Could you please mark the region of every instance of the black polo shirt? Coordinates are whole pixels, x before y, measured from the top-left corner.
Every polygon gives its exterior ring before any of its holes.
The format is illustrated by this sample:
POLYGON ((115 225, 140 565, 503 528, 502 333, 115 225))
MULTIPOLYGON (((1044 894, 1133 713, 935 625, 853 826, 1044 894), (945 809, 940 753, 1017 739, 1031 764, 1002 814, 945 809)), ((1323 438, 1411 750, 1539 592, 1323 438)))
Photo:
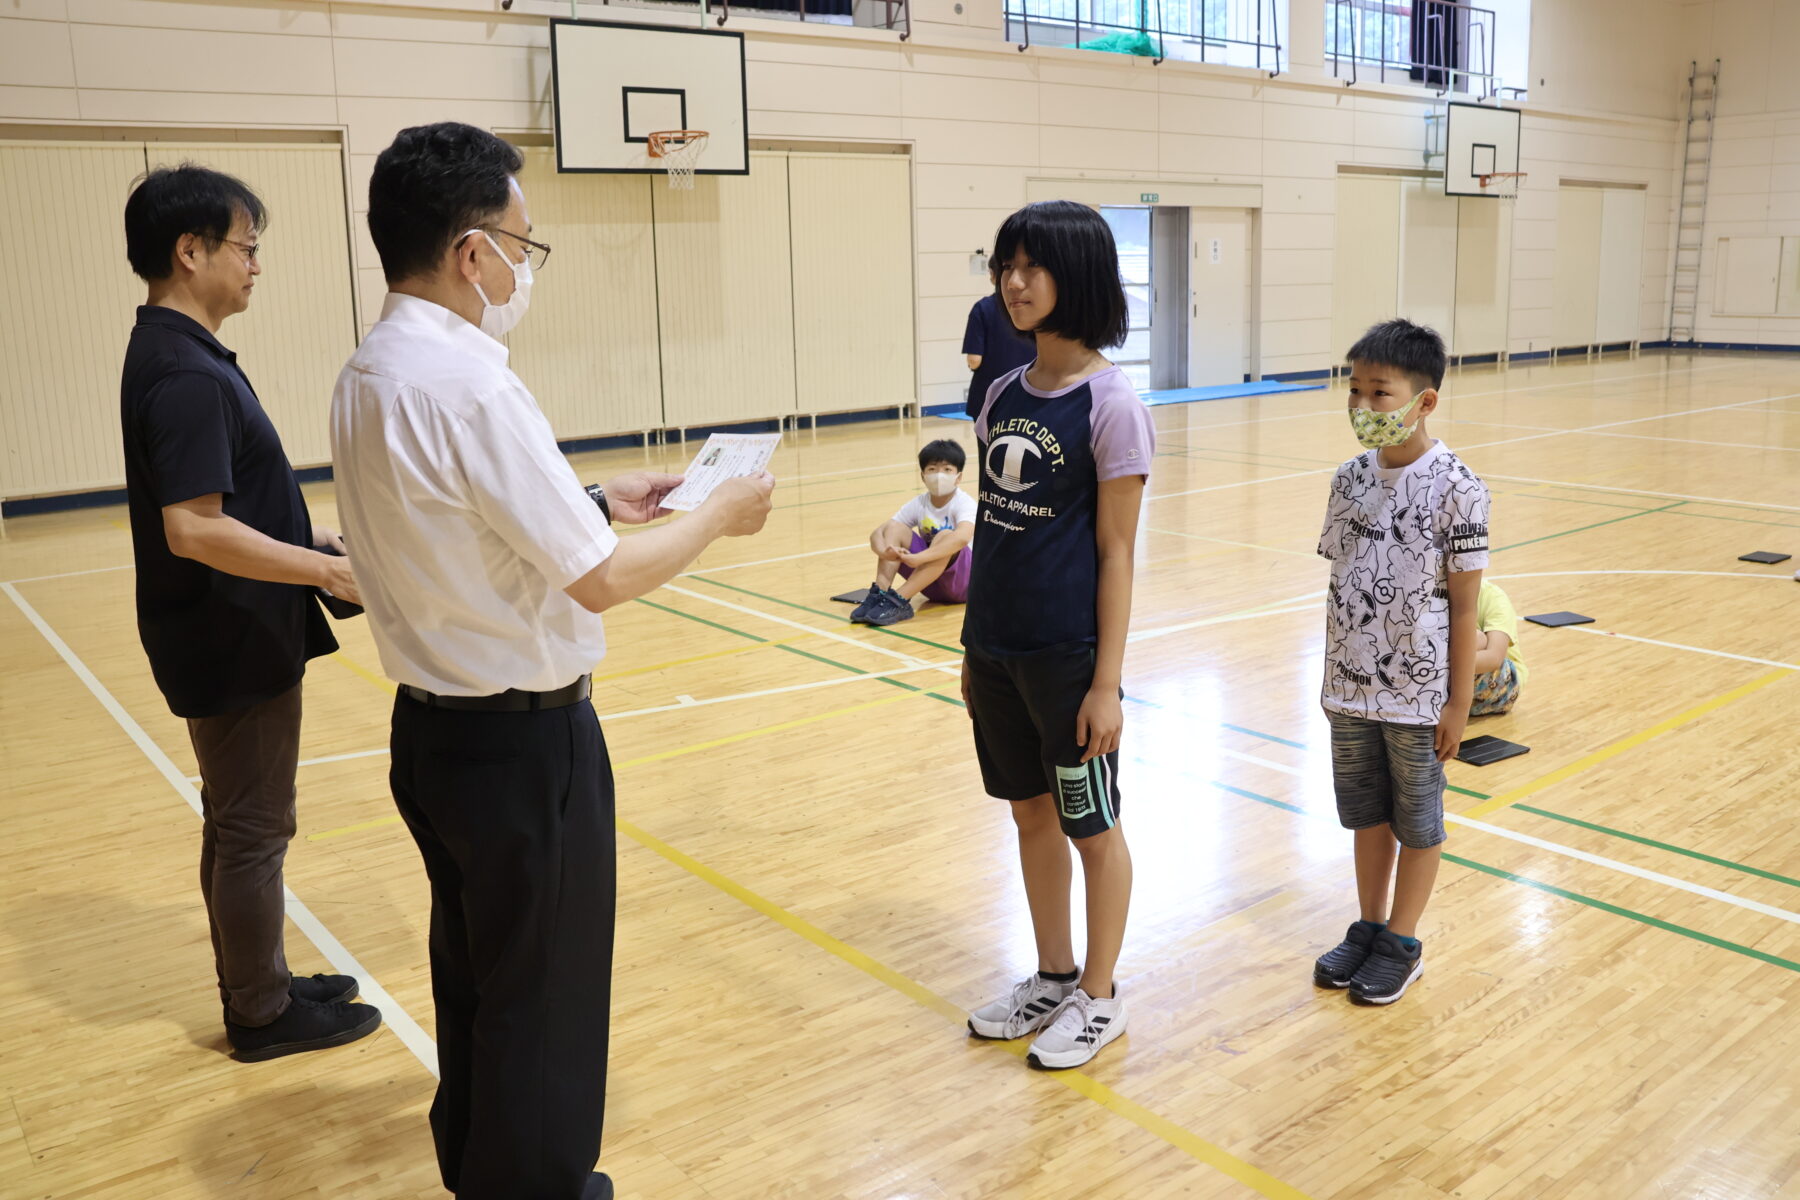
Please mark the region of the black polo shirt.
POLYGON ((279 542, 310 547, 312 522, 275 429, 232 353, 196 321, 167 307, 143 306, 130 338, 122 376, 121 417, 130 519, 136 565, 136 597, 140 637, 159 687, 176 716, 203 717, 244 709, 280 694, 300 681, 308 659, 334 651, 338 645, 310 588, 234 577, 172 553, 163 530, 163 507, 220 492, 224 513, 279 542))

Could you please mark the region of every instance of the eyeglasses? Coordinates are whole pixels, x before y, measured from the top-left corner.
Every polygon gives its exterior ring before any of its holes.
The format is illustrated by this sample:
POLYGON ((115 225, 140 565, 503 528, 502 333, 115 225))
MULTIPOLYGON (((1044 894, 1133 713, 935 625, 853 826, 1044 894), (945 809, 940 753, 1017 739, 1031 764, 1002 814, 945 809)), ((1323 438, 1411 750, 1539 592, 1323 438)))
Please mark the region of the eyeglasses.
POLYGON ((527 249, 527 256, 534 271, 542 270, 546 264, 551 252, 550 246, 496 227, 492 231, 522 243, 527 249))
POLYGON ((255 265, 260 248, 260 243, 245 244, 231 239, 226 238, 220 240, 243 251, 247 264, 255 265))

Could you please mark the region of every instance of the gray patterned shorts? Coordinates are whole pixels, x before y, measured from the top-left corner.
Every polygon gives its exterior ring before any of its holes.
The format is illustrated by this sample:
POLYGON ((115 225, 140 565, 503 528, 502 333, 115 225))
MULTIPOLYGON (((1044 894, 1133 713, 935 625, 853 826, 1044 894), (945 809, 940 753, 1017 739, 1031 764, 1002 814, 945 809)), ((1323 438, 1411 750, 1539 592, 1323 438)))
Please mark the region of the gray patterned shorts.
POLYGON ((1446 841, 1443 800, 1445 773, 1435 753, 1436 725, 1400 725, 1329 711, 1335 795, 1341 824, 1352 831, 1388 824, 1401 845, 1417 849, 1431 848, 1446 841))

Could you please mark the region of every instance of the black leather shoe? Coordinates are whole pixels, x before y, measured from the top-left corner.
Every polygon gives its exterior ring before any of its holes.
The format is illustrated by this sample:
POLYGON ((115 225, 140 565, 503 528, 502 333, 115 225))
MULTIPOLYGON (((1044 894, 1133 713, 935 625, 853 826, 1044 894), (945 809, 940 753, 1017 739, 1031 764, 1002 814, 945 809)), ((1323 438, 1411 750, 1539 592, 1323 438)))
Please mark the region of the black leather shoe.
POLYGON ((606 1174, 599 1172, 594 1172, 590 1177, 582 1195, 582 1200, 613 1200, 614 1190, 611 1180, 606 1174))
POLYGON ((307 977, 293 976, 290 985, 290 994, 295 998, 322 1004, 341 1003, 353 1001, 359 996, 359 985, 357 979, 345 975, 316 974, 307 977))
POLYGON ((319 1004, 296 997, 282 1015, 269 1025, 258 1027, 240 1025, 228 1020, 226 1024, 227 1037, 239 1062, 259 1062, 284 1056, 348 1044, 375 1032, 381 1024, 380 1010, 368 1005, 343 1003, 319 1004))

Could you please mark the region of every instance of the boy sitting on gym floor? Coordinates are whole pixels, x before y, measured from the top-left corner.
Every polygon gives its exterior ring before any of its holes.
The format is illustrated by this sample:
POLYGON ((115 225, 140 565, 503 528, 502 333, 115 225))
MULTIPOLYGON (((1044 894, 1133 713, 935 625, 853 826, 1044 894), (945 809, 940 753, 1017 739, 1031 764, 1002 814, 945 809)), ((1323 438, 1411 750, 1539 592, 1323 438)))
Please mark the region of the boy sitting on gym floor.
POLYGON ((917 456, 927 493, 916 497, 871 533, 870 544, 878 559, 878 573, 866 599, 851 613, 850 621, 884 627, 914 617, 913 598, 921 594, 938 603, 960 604, 966 602, 977 503, 958 487, 967 456, 955 440, 936 440, 925 446, 917 456), (892 585, 897 574, 906 581, 896 590, 892 585))
POLYGON ((1518 645, 1518 617, 1506 593, 1495 584, 1484 580, 1479 590, 1476 623, 1480 633, 1474 661, 1475 677, 1471 717, 1504 714, 1513 707, 1527 678, 1527 669, 1518 645))

